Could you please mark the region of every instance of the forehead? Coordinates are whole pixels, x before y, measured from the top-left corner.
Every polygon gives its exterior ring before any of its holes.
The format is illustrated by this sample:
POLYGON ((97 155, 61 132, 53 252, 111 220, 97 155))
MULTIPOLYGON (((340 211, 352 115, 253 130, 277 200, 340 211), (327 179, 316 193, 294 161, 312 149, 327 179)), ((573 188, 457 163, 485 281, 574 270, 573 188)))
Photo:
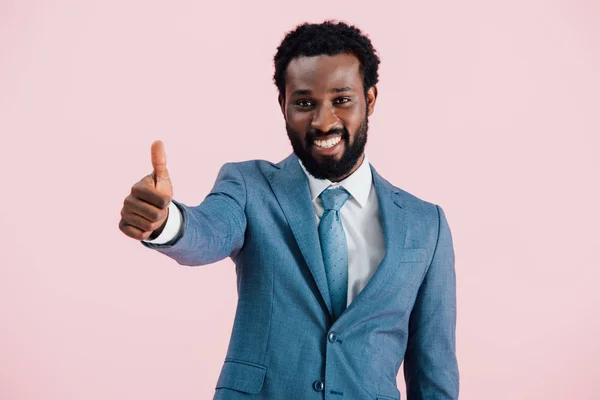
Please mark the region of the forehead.
POLYGON ((357 91, 362 88, 362 78, 360 72, 360 62, 357 57, 351 54, 340 54, 335 56, 324 55, 294 58, 289 64, 286 70, 286 92, 290 93, 296 90, 327 91, 332 88, 341 87, 350 87, 357 91))

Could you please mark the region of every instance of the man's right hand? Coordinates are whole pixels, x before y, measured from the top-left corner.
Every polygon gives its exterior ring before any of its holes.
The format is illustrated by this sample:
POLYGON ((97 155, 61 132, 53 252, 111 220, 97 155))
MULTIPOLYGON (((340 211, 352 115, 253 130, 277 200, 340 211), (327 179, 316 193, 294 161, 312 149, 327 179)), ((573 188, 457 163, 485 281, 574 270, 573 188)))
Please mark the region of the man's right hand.
POLYGON ((121 219, 119 223, 119 228, 124 234, 137 240, 145 240, 149 238, 155 239, 163 230, 168 217, 168 208, 173 196, 173 189, 166 165, 166 156, 162 141, 154 141, 151 147, 151 157, 153 169, 152 174, 146 176, 132 187, 131 192, 125 199, 121 214, 121 219))

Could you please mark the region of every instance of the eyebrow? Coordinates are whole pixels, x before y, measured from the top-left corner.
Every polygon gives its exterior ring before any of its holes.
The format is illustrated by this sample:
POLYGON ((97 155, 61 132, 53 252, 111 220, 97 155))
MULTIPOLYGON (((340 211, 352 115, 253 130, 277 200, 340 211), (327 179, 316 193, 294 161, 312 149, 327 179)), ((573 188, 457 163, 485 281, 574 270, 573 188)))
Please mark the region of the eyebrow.
POLYGON ((330 91, 334 93, 351 92, 352 90, 352 88, 347 86, 344 87, 339 88, 335 88, 330 91))
MULTIPOLYGON (((298 96, 309 95, 313 92, 312 91, 307 89, 299 89, 297 90, 293 91, 291 96, 298 96)), ((331 89, 330 92, 333 93, 337 93, 350 92, 354 90, 351 87, 347 86, 344 87, 336 88, 331 89)))

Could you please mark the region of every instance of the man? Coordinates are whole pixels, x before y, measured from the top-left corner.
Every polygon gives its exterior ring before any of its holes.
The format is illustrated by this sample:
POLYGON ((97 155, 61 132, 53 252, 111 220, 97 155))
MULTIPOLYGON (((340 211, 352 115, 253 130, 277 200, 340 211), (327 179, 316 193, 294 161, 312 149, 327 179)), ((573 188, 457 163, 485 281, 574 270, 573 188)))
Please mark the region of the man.
POLYGON ((285 37, 275 56, 275 82, 279 91, 279 102, 294 153, 279 163, 256 161, 224 164, 212 190, 201 204, 193 208, 174 201, 162 142, 152 143, 153 172, 134 185, 122 208, 120 229, 127 235, 185 265, 205 265, 230 256, 236 266, 238 302, 229 348, 216 388, 214 399, 400 399, 395 379, 403 359, 408 399, 456 399, 458 395, 458 368, 455 353, 455 328, 456 312, 454 254, 449 228, 441 208, 412 196, 384 180, 367 161, 364 150, 367 139, 368 119, 376 104, 379 60, 369 39, 356 28, 342 23, 328 23, 300 25, 285 37))

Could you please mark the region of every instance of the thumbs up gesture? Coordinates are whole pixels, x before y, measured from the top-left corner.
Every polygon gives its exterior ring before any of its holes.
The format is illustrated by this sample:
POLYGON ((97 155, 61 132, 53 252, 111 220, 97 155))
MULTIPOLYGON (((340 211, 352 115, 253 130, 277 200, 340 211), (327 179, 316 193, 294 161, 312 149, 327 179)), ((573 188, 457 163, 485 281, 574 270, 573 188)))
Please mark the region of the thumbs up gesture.
POLYGON ((159 141, 154 141, 151 147, 151 160, 154 171, 132 186, 131 193, 125 198, 121 213, 121 219, 119 223, 119 229, 126 235, 138 240, 144 240, 157 237, 163 230, 168 217, 168 208, 173 196, 173 190, 166 164, 166 157, 163 143, 159 141))

